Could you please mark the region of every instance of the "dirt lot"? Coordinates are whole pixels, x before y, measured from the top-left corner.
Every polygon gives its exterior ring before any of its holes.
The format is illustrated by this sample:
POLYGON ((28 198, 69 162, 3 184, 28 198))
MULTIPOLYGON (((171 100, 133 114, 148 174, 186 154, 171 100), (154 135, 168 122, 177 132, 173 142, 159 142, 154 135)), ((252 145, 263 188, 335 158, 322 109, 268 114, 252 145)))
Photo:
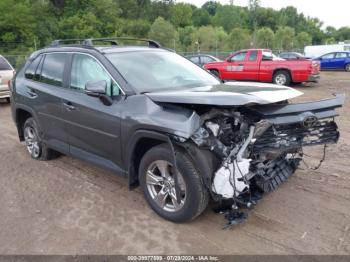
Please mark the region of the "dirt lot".
MULTIPOLYGON (((231 230, 223 231, 224 217, 214 214, 209 207, 204 214, 192 223, 184 224, 175 224, 165 221, 152 212, 144 200, 140 190, 128 191, 126 179, 72 158, 64 156, 50 162, 41 162, 32 160, 27 153, 25 147, 19 143, 10 113, 10 106, 5 103, 0 104, 0 254, 7 254, 249 254, 350 254, 350 73, 340 72, 328 72, 322 74, 322 81, 314 86, 300 86, 296 88, 306 93, 302 100, 325 98, 334 92, 347 93, 348 99, 344 108, 339 110, 340 116, 338 120, 341 132, 339 144, 330 147, 326 161, 319 171, 298 170, 296 174, 276 191, 268 195, 250 212, 248 221, 231 230)), ((321 148, 316 148, 309 152, 313 157, 306 159, 312 164, 316 164, 316 157, 321 157, 321 148)))

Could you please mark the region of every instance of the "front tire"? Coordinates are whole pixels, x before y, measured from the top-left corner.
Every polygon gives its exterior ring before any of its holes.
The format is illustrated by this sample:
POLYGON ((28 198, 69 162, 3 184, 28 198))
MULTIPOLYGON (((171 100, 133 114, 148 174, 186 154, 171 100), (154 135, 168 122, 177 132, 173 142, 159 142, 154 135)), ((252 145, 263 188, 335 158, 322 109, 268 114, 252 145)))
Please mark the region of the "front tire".
POLYGON ((57 153, 54 151, 48 148, 45 144, 41 139, 39 135, 39 131, 38 126, 34 118, 30 117, 25 122, 23 127, 24 133, 24 138, 27 149, 27 150, 32 158, 38 160, 43 160, 43 161, 52 159, 56 157, 57 153))
POLYGON ((284 70, 280 70, 275 73, 273 77, 273 83, 278 85, 285 86, 289 86, 291 82, 291 78, 289 72, 284 70))
POLYGON ((202 213, 208 204, 209 198, 209 194, 203 183, 201 177, 189 155, 186 153, 176 149, 176 158, 178 171, 177 175, 178 179, 179 196, 181 197, 181 202, 177 201, 175 189, 175 174, 173 166, 173 155, 171 150, 167 144, 162 144, 151 149, 144 155, 141 161, 139 169, 139 180, 146 200, 150 206, 158 215, 167 220, 179 223, 188 221, 193 219, 202 213))

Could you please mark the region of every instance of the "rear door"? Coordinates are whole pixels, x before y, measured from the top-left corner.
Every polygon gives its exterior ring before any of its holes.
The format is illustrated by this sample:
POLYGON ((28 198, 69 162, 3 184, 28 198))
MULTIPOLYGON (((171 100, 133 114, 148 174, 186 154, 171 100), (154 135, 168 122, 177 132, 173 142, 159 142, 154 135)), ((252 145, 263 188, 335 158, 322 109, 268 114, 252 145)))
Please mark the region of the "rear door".
POLYGON ((345 65, 347 58, 348 57, 346 52, 340 52, 336 53, 333 63, 334 63, 334 68, 337 69, 344 69, 345 67, 345 65))
POLYGON ((251 50, 253 51, 249 51, 247 59, 244 61, 243 74, 243 79, 246 80, 250 80, 254 81, 258 80, 259 70, 258 51, 256 50, 251 50))
POLYGON ((228 61, 225 69, 223 70, 221 74, 221 78, 227 80, 243 80, 245 79, 244 72, 243 74, 246 59, 248 52, 246 51, 240 51, 242 52, 235 53, 228 61))
POLYGON ((107 71, 97 59, 87 54, 77 53, 72 56, 69 87, 65 92, 63 98, 63 113, 66 124, 66 132, 68 133, 69 149, 71 155, 84 159, 114 170, 118 170, 121 163, 120 126, 120 118, 122 113, 124 100, 120 93, 120 88, 107 71), (106 93, 114 99, 114 103, 110 106, 104 105, 98 97, 92 97, 85 94, 85 86, 88 81, 99 81, 104 80, 108 83, 106 93))
POLYGON ((37 57, 28 67, 25 72, 26 84, 23 96, 23 104, 28 105, 32 108, 35 113, 42 135, 42 139, 51 147, 63 153, 68 153, 68 149, 67 138, 64 127, 64 123, 62 120, 62 99, 61 99, 63 88, 67 85, 65 76, 70 54, 66 53, 49 53, 37 57))

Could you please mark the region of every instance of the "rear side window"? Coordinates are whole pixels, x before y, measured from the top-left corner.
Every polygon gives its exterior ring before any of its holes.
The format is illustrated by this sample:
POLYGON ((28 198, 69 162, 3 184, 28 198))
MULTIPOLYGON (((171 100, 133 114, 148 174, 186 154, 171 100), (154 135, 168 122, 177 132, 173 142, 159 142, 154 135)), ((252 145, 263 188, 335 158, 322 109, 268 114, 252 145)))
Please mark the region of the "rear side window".
POLYGON ((215 60, 207 56, 202 56, 201 59, 202 64, 204 64, 209 63, 214 61, 215 60))
POLYGON ((0 56, 0 70, 13 70, 11 66, 7 61, 6 59, 0 56))
POLYGON ((41 72, 40 82, 56 86, 62 86, 63 82, 63 76, 65 64, 67 60, 68 56, 68 54, 62 53, 53 53, 51 54, 47 54, 44 59, 43 66, 41 72))
POLYGON ((200 63, 199 62, 199 57, 198 56, 194 56, 189 58, 190 60, 191 61, 196 64, 200 63))
POLYGON ((347 53, 337 53, 336 56, 336 58, 346 58, 347 57, 347 53))
POLYGON ((25 72, 25 78, 30 79, 34 79, 34 76, 40 62, 42 58, 42 56, 39 56, 33 61, 32 62, 28 67, 25 72))
POLYGON ((257 60, 257 56, 258 52, 256 51, 252 51, 251 53, 250 51, 249 61, 256 61, 257 60))

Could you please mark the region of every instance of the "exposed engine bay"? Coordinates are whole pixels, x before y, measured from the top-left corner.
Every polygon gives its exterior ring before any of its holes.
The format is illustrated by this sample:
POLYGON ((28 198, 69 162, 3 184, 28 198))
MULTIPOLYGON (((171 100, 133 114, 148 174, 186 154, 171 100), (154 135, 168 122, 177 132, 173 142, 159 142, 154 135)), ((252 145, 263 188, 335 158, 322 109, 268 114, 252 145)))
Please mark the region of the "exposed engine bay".
POLYGON ((340 101, 319 106, 314 103, 292 104, 285 103, 273 105, 269 107, 251 107, 227 109, 213 109, 201 115, 202 126, 191 136, 192 141, 200 148, 210 150, 220 162, 212 177, 211 193, 221 200, 230 199, 237 203, 249 206, 255 204, 251 197, 257 192, 263 193, 273 191, 294 173, 303 157, 303 147, 307 146, 331 144, 338 142, 339 132, 334 118, 337 114, 333 108, 341 106, 341 97, 336 97, 340 101))

